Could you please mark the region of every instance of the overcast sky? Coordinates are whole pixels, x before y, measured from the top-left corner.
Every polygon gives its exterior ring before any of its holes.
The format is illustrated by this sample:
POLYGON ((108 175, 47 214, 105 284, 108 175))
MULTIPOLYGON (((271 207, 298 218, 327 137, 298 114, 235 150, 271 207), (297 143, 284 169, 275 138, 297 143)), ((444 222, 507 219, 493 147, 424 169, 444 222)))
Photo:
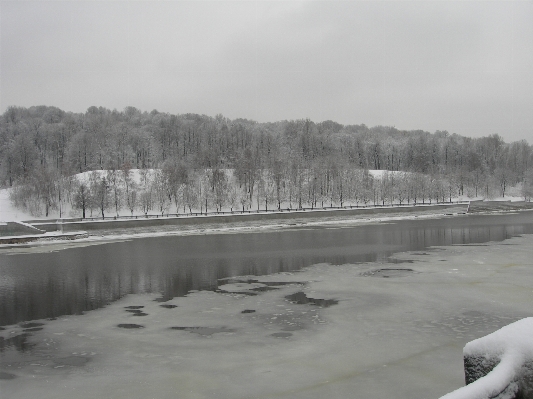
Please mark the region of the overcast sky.
POLYGON ((92 105, 121 110, 130 105, 145 111, 156 110, 173 113, 195 113, 267 121, 308 118, 316 122, 330 119, 345 124, 388 125, 403 129, 443 130, 474 137, 498 133, 508 141, 523 139, 533 142, 533 4, 529 1, 214 1, 0 1, 0 113, 10 106, 53 105, 68 111, 83 112, 92 105))

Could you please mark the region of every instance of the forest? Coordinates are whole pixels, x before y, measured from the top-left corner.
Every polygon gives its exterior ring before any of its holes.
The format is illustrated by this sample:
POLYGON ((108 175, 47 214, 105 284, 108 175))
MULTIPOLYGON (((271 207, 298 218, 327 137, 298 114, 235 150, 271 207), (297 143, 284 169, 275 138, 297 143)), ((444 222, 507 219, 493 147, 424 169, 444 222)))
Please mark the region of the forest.
POLYGON ((127 107, 121 111, 92 106, 84 113, 66 112, 53 106, 34 106, 27 108, 11 106, 0 117, 0 188, 10 188, 12 203, 36 216, 48 215, 53 211, 64 217, 76 215, 83 217, 156 212, 160 214, 230 210, 323 208, 327 206, 405 204, 444 202, 463 196, 488 199, 508 196, 511 187, 529 202, 533 192, 533 149, 526 140, 506 143, 500 135, 492 134, 479 138, 470 138, 442 131, 432 133, 420 130, 407 131, 385 126, 344 125, 331 121, 316 122, 306 119, 262 123, 245 119, 229 119, 221 115, 172 114, 127 107), (377 177, 368 171, 386 171, 377 177))

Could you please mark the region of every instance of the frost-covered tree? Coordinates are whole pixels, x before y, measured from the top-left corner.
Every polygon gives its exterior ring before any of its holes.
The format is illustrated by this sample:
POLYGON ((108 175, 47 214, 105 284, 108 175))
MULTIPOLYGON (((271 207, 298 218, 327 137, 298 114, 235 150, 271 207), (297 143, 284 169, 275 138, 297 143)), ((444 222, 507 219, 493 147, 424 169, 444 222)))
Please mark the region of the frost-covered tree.
POLYGON ((105 212, 108 208, 110 204, 110 186, 105 175, 100 173, 97 171, 93 171, 90 175, 90 187, 92 195, 91 197, 95 204, 97 209, 99 210, 103 220, 105 217, 105 212))
POLYGON ((212 192, 212 199, 217 211, 221 211, 224 206, 226 205, 228 197, 228 180, 225 171, 222 169, 215 168, 210 171, 209 175, 212 192))
POLYGON ((524 176, 522 183, 522 196, 524 197, 524 201, 530 201, 533 197, 533 167, 531 167, 525 171, 524 176))
POLYGON ((111 198, 115 211, 117 218, 119 215, 119 210, 122 208, 124 191, 123 186, 123 180, 120 171, 113 169, 109 169, 106 174, 106 178, 110 188, 112 198, 111 198))
POLYGON ((86 218, 86 211, 89 209, 91 200, 91 193, 89 187, 87 183, 83 181, 78 181, 74 188, 74 192, 72 205, 75 210, 81 210, 82 214, 82 218, 86 218))
POLYGON ((160 214, 163 216, 165 212, 167 212, 169 207, 171 203, 171 192, 168 185, 168 181, 165 175, 162 170, 156 170, 152 175, 151 192, 152 192, 160 214))

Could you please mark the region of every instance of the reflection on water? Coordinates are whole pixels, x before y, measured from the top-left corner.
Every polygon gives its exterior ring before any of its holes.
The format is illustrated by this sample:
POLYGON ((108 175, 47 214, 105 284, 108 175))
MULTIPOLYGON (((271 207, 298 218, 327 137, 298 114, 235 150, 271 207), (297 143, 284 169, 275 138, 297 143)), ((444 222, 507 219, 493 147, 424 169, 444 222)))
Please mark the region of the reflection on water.
POLYGON ((233 276, 258 275, 295 271, 312 264, 325 262, 333 264, 379 261, 385 261, 394 251, 421 250, 429 246, 476 243, 502 240, 516 235, 533 232, 533 212, 524 212, 514 215, 481 216, 476 215, 436 220, 401 221, 393 223, 333 229, 325 228, 283 230, 264 233, 142 238, 108 244, 67 249, 52 253, 0 255, 0 325, 8 325, 23 321, 54 317, 65 314, 76 314, 103 306, 129 293, 161 293, 161 303, 176 296, 182 296, 193 290, 216 290, 220 279, 233 276))

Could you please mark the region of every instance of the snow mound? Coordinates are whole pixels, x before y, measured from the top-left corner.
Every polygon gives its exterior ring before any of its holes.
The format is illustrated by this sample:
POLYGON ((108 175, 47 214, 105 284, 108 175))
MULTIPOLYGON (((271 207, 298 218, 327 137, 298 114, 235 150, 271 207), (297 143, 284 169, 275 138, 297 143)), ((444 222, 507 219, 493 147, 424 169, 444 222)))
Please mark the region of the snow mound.
POLYGON ((466 379, 470 384, 444 396, 440 399, 485 399, 496 398, 500 399, 515 398, 521 389, 531 390, 531 386, 523 386, 525 380, 531 380, 533 376, 533 317, 529 317, 511 324, 491 334, 468 343, 464 349, 466 379))
POLYGON ((368 172, 373 178, 377 179, 381 179, 386 175, 390 176, 399 177, 408 176, 414 174, 411 172, 399 171, 379 170, 374 170, 370 169, 372 170, 368 170, 368 172))
MULTIPOLYGON (((92 171, 88 171, 79 173, 73 176, 80 182, 90 183, 91 175, 96 174, 100 178, 106 177, 109 171, 107 170, 96 170, 92 171)), ((142 180, 143 171, 149 179, 158 169, 147 169, 143 170, 139 169, 130 169, 130 177, 135 183, 139 184, 142 180)), ((117 173, 123 173, 120 169, 117 173)))

